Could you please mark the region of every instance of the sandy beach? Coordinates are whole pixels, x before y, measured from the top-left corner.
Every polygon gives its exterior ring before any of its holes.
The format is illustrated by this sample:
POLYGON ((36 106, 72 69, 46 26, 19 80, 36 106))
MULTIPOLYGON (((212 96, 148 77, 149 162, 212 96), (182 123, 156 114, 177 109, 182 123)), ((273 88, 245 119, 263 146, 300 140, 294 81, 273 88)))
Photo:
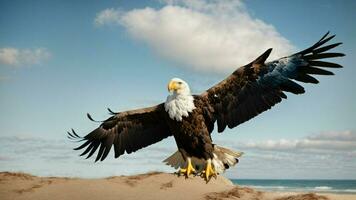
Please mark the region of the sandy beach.
POLYGON ((221 176, 206 183, 201 177, 191 177, 187 179, 183 177, 178 177, 173 174, 155 172, 132 176, 121 176, 98 179, 65 178, 53 177, 38 177, 22 173, 0 172, 0 196, 2 200, 17 199, 19 200, 24 199, 48 200, 79 199, 93 200, 98 199, 102 200, 121 199, 133 200, 140 199, 194 199, 217 200, 221 199, 262 200, 347 200, 356 199, 356 195, 330 194, 298 193, 288 193, 268 192, 258 191, 251 188, 233 185, 231 181, 221 176))
POLYGON ((98 179, 65 178, 53 177, 38 177, 22 173, 0 172, 0 196, 2 200, 13 199, 34 199, 38 200, 45 199, 84 199, 91 200, 98 199, 102 200, 113 199, 174 199, 203 199, 207 200, 230 199, 236 199, 247 200, 251 199, 258 200, 328 200, 347 200, 356 199, 356 195, 336 194, 293 193, 265 192, 255 190, 251 188, 237 186, 233 185, 231 181, 221 176, 206 183, 201 177, 191 177, 187 179, 183 177, 178 177, 173 174, 155 172, 133 176, 121 176, 98 179))

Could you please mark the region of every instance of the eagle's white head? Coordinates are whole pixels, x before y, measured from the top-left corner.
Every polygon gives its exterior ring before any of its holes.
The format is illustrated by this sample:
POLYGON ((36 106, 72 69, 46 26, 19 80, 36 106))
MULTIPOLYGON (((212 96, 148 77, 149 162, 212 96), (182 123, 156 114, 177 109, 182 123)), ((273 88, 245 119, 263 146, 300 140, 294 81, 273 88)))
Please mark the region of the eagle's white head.
POLYGON ((168 85, 168 90, 169 92, 173 92, 173 94, 175 94, 180 95, 178 94, 185 95, 190 95, 190 90, 189 86, 184 80, 177 78, 172 78, 168 85))
POLYGON ((180 121, 184 118, 182 117, 188 117, 190 112, 192 112, 195 108, 193 95, 192 97, 189 86, 184 80, 177 78, 172 78, 168 85, 168 91, 172 93, 167 97, 167 99, 165 103, 165 109, 168 113, 171 119, 175 120, 180 121))

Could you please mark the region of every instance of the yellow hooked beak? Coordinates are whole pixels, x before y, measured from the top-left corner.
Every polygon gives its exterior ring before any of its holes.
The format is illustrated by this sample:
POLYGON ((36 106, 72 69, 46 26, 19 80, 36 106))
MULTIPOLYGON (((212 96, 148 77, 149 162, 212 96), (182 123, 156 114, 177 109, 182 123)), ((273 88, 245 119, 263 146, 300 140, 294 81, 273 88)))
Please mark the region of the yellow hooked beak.
POLYGON ((168 90, 169 92, 176 91, 180 88, 179 84, 175 81, 170 81, 168 85, 168 90))

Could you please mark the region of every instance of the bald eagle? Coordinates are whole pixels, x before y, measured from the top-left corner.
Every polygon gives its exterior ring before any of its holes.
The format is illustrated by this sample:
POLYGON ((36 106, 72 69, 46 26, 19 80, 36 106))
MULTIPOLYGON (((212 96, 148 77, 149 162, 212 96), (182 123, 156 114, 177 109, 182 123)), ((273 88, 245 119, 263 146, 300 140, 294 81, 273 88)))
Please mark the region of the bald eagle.
MULTIPOLYGON (((339 64, 319 60, 326 58, 331 58, 345 56, 341 53, 332 53, 326 52, 342 43, 327 44, 335 35, 329 37, 329 31, 316 43, 309 48, 289 56, 269 62, 265 62, 273 49, 269 49, 252 62, 239 68, 224 80, 199 95, 192 95, 188 84, 183 79, 173 78, 168 85, 169 95, 164 103, 151 107, 121 112, 114 112, 109 109, 112 116, 101 123, 99 127, 83 137, 79 136, 73 129, 68 134, 69 138, 83 143, 74 150, 85 149, 81 156, 87 155, 87 158, 91 157, 99 147, 95 161, 104 161, 113 145, 116 159, 125 153, 129 154, 162 140, 173 135, 179 150, 165 160, 167 164, 180 169, 178 173, 187 176, 191 174, 199 173, 207 180, 237 163, 241 153, 213 144, 211 136, 216 121, 217 127, 217 132, 223 132, 227 126, 231 129, 267 110, 287 97, 285 93, 301 94, 305 92, 304 88, 295 81, 317 84, 318 80, 310 75, 333 75, 333 73, 322 68, 342 68, 339 64)), ((93 120, 89 114, 89 119, 93 120)))

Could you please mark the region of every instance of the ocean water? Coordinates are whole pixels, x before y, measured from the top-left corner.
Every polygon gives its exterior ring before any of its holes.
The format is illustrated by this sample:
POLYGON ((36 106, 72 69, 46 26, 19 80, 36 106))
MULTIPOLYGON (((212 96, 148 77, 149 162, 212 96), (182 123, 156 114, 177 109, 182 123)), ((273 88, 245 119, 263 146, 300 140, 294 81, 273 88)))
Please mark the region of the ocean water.
POLYGON ((268 191, 289 192, 308 192, 329 193, 356 194, 356 180, 269 180, 247 179, 232 179, 231 181, 235 184, 241 186, 248 186, 260 190, 268 191))

